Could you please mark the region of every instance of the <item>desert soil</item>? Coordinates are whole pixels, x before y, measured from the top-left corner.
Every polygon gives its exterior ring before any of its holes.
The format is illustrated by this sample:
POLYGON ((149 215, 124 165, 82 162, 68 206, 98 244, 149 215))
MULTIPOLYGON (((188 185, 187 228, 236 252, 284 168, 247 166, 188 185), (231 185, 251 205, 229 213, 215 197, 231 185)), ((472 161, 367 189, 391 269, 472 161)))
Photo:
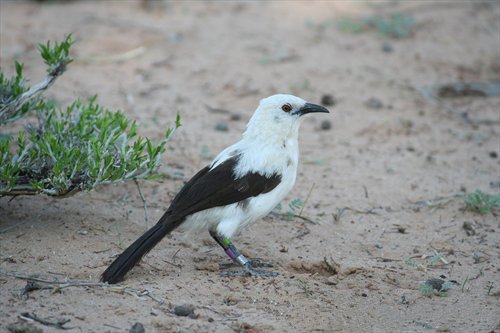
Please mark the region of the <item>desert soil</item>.
MULTIPOLYGON (((158 140, 179 111, 183 123, 170 143, 159 172, 166 176, 159 180, 139 183, 148 206, 148 221, 135 183, 106 186, 62 200, 39 195, 35 197, 0 198, 0 331, 5 332, 9 325, 27 323, 21 313, 70 321, 62 326, 81 332, 128 332, 137 321, 149 332, 500 332, 500 224, 495 212, 482 215, 465 209, 464 194, 479 190, 492 194, 499 194, 499 97, 467 96, 434 100, 419 93, 426 87, 452 82, 488 82, 500 80, 500 6, 498 2, 429 1, 395 2, 251 2, 21 1, 0 1, 1 69, 11 75, 14 59, 23 62, 32 84, 42 79, 46 70, 35 47, 40 41, 60 40, 69 32, 77 39, 73 50, 74 62, 46 95, 61 105, 98 94, 99 103, 137 120, 141 134, 158 140), (118 287, 73 286, 22 293, 27 284, 20 276, 37 276, 42 279, 98 281, 99 276, 116 255, 158 219, 182 184, 224 147, 237 141, 260 98, 280 92, 294 94, 318 104, 325 94, 333 97, 332 113, 309 115, 301 127, 301 159, 296 186, 279 209, 236 237, 235 242, 247 256, 262 258, 274 263, 278 278, 219 277, 219 264, 228 260, 207 233, 190 240, 175 232, 152 250, 118 287), (410 35, 397 39, 371 29, 357 33, 340 30, 337 23, 341 18, 385 16, 400 12, 416 20, 410 35), (427 292, 424 282, 432 278, 446 281, 447 293, 427 292), (194 316, 185 317, 174 314, 175 306, 194 307, 194 316), (289 203, 306 203, 301 210, 289 207, 289 203), (291 212, 306 218, 286 217, 291 212)), ((31 322, 45 332, 61 332, 57 327, 31 322)))

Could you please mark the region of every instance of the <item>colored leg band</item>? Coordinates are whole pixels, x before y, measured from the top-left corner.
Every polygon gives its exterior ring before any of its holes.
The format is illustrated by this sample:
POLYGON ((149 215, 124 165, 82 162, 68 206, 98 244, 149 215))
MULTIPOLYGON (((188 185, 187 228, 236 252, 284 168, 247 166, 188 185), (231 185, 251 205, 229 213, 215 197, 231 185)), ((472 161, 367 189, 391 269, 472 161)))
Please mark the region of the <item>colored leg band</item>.
POLYGON ((227 255, 233 260, 235 260, 240 254, 238 250, 231 244, 229 247, 224 249, 227 255))
POLYGON ((238 257, 236 257, 235 261, 239 263, 240 265, 245 266, 246 266, 249 261, 246 257, 240 254, 238 257))
POLYGON ((225 237, 221 237, 218 233, 214 231, 210 231, 211 236, 216 240, 218 244, 222 246, 226 254, 234 261, 238 263, 243 266, 245 266, 249 261, 246 257, 242 255, 239 251, 232 243, 230 239, 225 237))
POLYGON ((246 257, 239 252, 233 244, 230 244, 228 248, 226 249, 225 250, 226 254, 234 261, 243 266, 245 266, 249 261, 246 257))

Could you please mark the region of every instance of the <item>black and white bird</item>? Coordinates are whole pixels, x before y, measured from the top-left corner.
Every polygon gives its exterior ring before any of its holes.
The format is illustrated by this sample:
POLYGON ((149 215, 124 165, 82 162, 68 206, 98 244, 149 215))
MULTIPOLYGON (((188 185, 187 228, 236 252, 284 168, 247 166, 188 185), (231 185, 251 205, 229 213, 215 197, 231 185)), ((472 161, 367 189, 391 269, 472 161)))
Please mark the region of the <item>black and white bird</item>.
POLYGON ((329 113, 327 109, 319 105, 309 103, 293 95, 277 94, 261 100, 259 105, 248 123, 240 141, 226 148, 208 165, 190 179, 172 201, 170 206, 154 227, 148 230, 122 253, 102 274, 101 280, 110 283, 117 283, 164 237, 175 229, 198 232, 206 229, 232 260, 241 266, 241 271, 230 273, 234 275, 276 275, 276 273, 254 268, 261 262, 250 260, 243 256, 233 244, 231 238, 238 230, 255 222, 266 215, 282 201, 295 184, 299 155, 298 137, 300 124, 305 114, 317 112, 329 113))

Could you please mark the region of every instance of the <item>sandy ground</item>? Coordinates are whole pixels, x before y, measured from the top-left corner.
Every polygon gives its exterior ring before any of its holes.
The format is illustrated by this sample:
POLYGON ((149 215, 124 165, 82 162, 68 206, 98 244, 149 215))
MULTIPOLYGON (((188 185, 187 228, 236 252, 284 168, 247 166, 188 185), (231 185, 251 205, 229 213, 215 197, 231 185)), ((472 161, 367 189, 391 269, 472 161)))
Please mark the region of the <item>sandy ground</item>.
MULTIPOLYGON (((500 80, 500 7, 497 2, 483 3, 421 1, 380 3, 354 2, 181 2, 144 4, 136 1, 0 2, 0 66, 11 75, 15 59, 25 63, 26 73, 33 83, 43 78, 45 68, 34 45, 72 32, 77 42, 72 51, 76 60, 47 94, 63 106, 78 97, 87 98, 98 93, 100 105, 122 110, 139 123, 141 134, 158 139, 179 111, 183 124, 171 142, 159 171, 171 177, 140 184, 148 205, 149 221, 145 221, 142 201, 134 184, 120 184, 58 200, 43 196, 0 199, 0 270, 18 275, 36 275, 45 279, 96 281, 113 257, 159 218, 181 185, 219 151, 238 139, 260 98, 279 92, 295 94, 317 104, 325 93, 333 95, 336 102, 330 115, 309 115, 301 129, 301 159, 297 184, 282 205, 281 213, 286 213, 292 200, 306 202, 300 214, 311 221, 271 214, 234 239, 246 255, 271 261, 280 275, 276 278, 221 278, 216 268, 227 258, 207 234, 188 242, 178 232, 163 240, 128 276, 119 288, 81 287, 34 291, 21 296, 26 280, 0 274, 0 331, 4 332, 9 324, 26 322, 18 317, 25 311, 43 318, 67 319, 72 332, 126 332, 138 321, 149 332, 500 332, 499 217, 465 210, 463 194, 478 189, 488 193, 499 193, 499 97, 464 97, 445 100, 446 107, 434 105, 417 91, 421 88, 442 83, 500 80), (395 40, 371 30, 356 34, 339 30, 335 23, 342 17, 360 17, 399 12, 413 16, 416 24, 410 37, 395 40), (452 286, 446 295, 425 295, 420 285, 431 278, 441 278, 452 286), (195 316, 181 317, 172 312, 179 305, 193 306, 195 316), (381 102, 380 109, 366 104, 371 97, 381 102), (475 230, 468 235, 463 227, 466 221, 475 230), (219 123, 227 125, 228 131, 215 130, 219 123), (242 119, 231 120, 237 113, 242 119)), ((57 328, 35 323, 44 332, 60 332, 57 328)))

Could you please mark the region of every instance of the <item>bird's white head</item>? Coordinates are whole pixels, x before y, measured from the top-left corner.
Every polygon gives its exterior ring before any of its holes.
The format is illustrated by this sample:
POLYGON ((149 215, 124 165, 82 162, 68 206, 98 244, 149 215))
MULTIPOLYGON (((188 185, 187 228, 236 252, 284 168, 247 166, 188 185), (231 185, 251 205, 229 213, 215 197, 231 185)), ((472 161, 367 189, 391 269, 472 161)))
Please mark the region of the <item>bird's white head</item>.
POLYGON ((244 134, 245 138, 272 140, 273 137, 281 141, 289 138, 298 137, 298 131, 303 115, 316 112, 329 113, 327 109, 322 106, 310 103, 296 96, 284 94, 276 94, 261 100, 259 106, 247 125, 247 129, 244 134))

